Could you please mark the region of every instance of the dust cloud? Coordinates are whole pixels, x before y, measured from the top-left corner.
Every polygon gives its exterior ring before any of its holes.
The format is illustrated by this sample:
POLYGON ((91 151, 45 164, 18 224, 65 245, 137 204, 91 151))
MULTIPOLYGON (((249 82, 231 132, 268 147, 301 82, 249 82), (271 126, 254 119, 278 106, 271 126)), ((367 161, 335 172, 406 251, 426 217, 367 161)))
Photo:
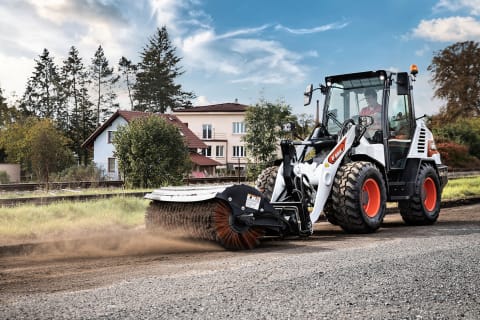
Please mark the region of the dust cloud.
POLYGON ((224 249, 214 242, 189 238, 185 235, 166 231, 158 229, 154 231, 147 231, 146 229, 128 230, 117 230, 113 229, 102 233, 96 232, 89 232, 88 235, 84 232, 74 232, 68 236, 58 236, 47 241, 41 241, 29 244, 22 244, 17 246, 18 250, 12 250, 11 247, 0 247, 0 256, 3 255, 1 251, 9 251, 9 254, 29 256, 33 258, 46 259, 81 258, 94 258, 124 256, 137 256, 161 254, 166 254, 187 253, 220 251, 224 249))

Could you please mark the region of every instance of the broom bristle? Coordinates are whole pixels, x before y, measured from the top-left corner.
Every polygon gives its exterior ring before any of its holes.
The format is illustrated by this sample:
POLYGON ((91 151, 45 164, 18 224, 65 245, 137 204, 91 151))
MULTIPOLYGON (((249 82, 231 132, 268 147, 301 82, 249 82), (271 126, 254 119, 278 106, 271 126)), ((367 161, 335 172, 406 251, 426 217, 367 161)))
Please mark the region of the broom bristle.
POLYGON ((151 229, 158 228, 178 232, 191 237, 215 241, 219 242, 224 247, 231 250, 254 249, 259 243, 259 238, 263 236, 264 232, 262 228, 245 228, 240 232, 234 229, 230 224, 230 218, 232 211, 229 205, 225 202, 211 199, 207 201, 199 202, 190 202, 184 203, 172 202, 152 201, 148 209, 145 217, 147 228, 151 229))
POLYGON ((225 202, 219 202, 216 208, 215 207, 214 223, 217 235, 221 243, 225 248, 234 250, 249 249, 255 248, 259 243, 259 239, 263 234, 263 230, 260 228, 249 228, 241 232, 241 233, 233 229, 230 223, 231 208, 225 202))

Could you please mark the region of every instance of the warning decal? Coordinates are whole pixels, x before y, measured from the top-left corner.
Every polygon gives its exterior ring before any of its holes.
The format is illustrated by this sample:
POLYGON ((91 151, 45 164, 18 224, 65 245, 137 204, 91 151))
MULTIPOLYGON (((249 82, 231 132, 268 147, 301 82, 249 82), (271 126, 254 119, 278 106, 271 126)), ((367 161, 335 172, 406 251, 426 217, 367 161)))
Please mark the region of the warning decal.
POLYGON ((247 194, 247 196, 245 204, 246 207, 258 210, 260 205, 261 197, 253 194, 247 194))

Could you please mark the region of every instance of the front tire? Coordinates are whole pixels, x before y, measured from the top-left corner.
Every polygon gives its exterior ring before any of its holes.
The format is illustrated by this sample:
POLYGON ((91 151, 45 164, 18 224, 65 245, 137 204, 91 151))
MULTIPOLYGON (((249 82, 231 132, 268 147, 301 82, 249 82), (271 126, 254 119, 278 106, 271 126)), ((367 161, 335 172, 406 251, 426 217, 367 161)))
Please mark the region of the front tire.
POLYGON ((374 164, 364 161, 358 161, 345 164, 337 172, 332 190, 332 198, 334 210, 332 212, 334 219, 343 230, 350 233, 371 233, 378 229, 383 221, 386 211, 386 191, 384 179, 378 168, 374 164))
POLYGON ((268 200, 271 200, 279 167, 277 166, 273 166, 267 168, 263 170, 257 178, 256 183, 256 189, 260 191, 268 200))
POLYGON ((435 169, 429 164, 423 164, 421 167, 415 182, 415 191, 413 197, 407 201, 400 201, 399 206, 401 215, 404 222, 410 225, 429 225, 435 223, 439 216, 441 201, 441 190, 439 178, 435 169))

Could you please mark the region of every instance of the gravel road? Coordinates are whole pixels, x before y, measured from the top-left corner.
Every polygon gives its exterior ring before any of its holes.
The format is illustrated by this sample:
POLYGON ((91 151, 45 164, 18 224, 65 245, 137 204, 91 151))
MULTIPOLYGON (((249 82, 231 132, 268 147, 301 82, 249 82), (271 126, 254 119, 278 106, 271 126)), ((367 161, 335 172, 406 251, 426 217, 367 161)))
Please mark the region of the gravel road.
MULTIPOLYGON (((398 214, 388 215, 382 228, 373 235, 347 235, 336 227, 323 222, 316 225, 314 235, 306 240, 264 241, 258 250, 229 253, 209 243, 190 243, 179 240, 157 243, 157 247, 148 246, 148 251, 125 251, 103 255, 100 250, 90 254, 83 252, 32 253, 24 256, 0 255, 0 319, 306 319, 480 319, 480 204, 443 209, 436 225, 424 227, 406 227, 398 214)), ((141 234, 127 236, 142 239, 141 234)))

